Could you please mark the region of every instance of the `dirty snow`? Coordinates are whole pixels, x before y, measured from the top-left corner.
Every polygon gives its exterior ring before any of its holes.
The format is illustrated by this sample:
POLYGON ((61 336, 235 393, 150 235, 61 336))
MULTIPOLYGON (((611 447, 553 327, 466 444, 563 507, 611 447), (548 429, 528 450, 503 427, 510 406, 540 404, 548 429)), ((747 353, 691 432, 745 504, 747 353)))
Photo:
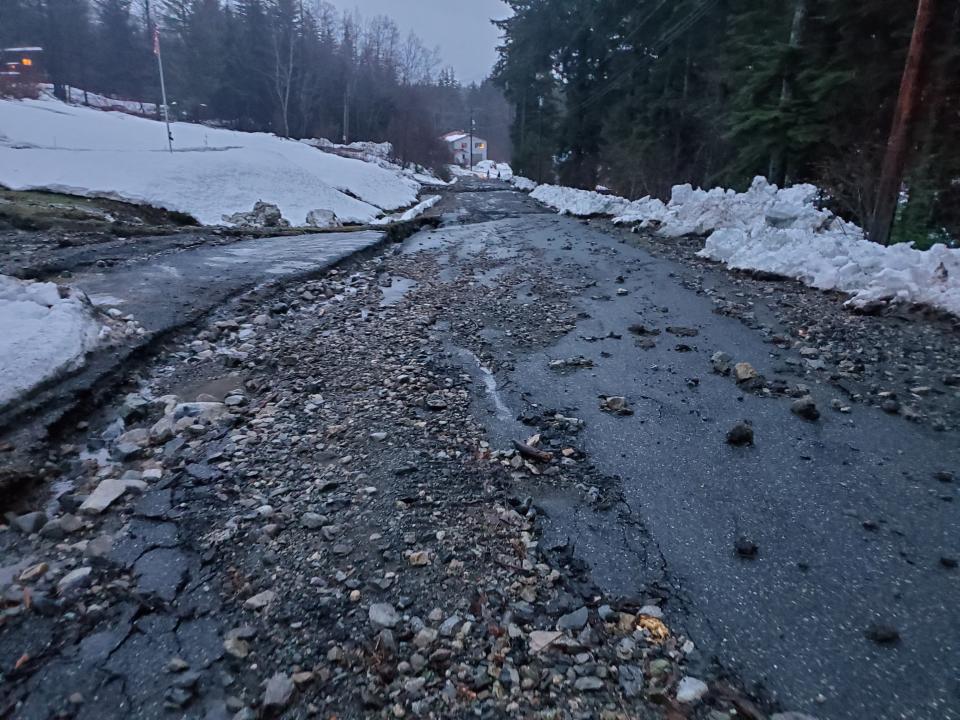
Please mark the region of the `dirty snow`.
POLYGON ((862 229, 815 205, 818 189, 810 184, 779 189, 759 176, 745 193, 719 188, 706 191, 686 185, 674 186, 669 203, 648 197, 633 201, 583 190, 542 185, 530 195, 563 213, 581 216, 613 216, 613 222, 652 229, 662 236, 708 235, 704 248, 697 254, 735 269, 764 271, 795 278, 812 287, 849 293, 851 306, 862 306, 877 300, 923 304, 960 316, 960 250, 939 245, 922 252, 905 243, 886 247, 868 241, 862 229))
POLYGON ((175 153, 167 153, 164 124, 154 120, 74 106, 47 98, 39 100, 0 100, 0 184, 17 190, 43 189, 143 203, 190 214, 203 224, 221 224, 224 215, 249 211, 259 199, 279 206, 285 219, 295 225, 302 225, 311 210, 330 210, 343 222, 368 222, 387 212, 414 205, 421 185, 411 177, 379 165, 322 152, 303 143, 264 133, 245 133, 186 123, 172 123, 175 153))
POLYGON ((97 321, 95 312, 83 294, 74 290, 66 290, 62 293, 55 283, 26 282, 0 274, 0 409, 7 406, 40 384, 82 366, 86 354, 95 347, 106 329, 97 321))

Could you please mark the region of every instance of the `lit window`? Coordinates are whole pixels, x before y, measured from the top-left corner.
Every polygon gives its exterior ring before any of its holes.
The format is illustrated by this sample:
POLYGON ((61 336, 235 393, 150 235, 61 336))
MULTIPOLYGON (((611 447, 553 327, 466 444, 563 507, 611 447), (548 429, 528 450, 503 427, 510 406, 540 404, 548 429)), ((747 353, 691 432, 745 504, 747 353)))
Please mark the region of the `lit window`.
POLYGON ((20 61, 22 65, 27 67, 32 66, 33 63, 31 58, 24 58, 20 61))
POLYGON ((477 143, 476 145, 476 149, 484 149, 485 147, 485 143, 477 143))

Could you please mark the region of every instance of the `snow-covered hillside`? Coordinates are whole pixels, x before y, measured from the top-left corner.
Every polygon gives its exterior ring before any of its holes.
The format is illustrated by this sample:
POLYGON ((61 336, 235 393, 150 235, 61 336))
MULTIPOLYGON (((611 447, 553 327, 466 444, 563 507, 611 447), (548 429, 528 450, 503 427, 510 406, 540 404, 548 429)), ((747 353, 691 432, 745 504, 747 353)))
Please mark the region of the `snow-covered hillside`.
POLYGON ((303 225, 310 210, 330 210, 343 222, 365 222, 416 203, 421 184, 403 173, 375 164, 322 152, 303 143, 263 133, 245 133, 186 123, 173 123, 174 154, 167 152, 165 129, 161 122, 118 113, 68 105, 49 98, 22 101, 0 100, 0 184, 14 190, 45 189, 138 202, 186 213, 204 224, 223 224, 224 215, 249 211, 258 200, 278 205, 285 219, 295 225, 303 225))
POLYGON ((634 201, 590 191, 546 185, 538 186, 530 196, 563 213, 579 216, 611 216, 614 222, 648 228, 667 238, 692 234, 709 235, 699 256, 725 263, 730 268, 771 272, 794 278, 819 289, 841 291, 851 295, 850 304, 858 307, 877 300, 923 304, 960 316, 960 250, 938 245, 924 252, 905 244, 883 247, 866 239, 862 228, 814 205, 819 190, 810 184, 780 189, 758 176, 746 193, 719 188, 706 191, 686 185, 675 186, 668 204, 650 196, 634 201))

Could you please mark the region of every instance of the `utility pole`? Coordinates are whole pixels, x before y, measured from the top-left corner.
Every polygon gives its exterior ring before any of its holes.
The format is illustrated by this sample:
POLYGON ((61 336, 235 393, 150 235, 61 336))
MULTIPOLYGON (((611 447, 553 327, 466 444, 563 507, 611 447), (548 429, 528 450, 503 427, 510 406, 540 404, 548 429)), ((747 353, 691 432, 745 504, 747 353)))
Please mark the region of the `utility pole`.
POLYGON ((168 151, 172 154, 172 146, 173 138, 170 126, 167 98, 166 94, 161 52, 159 28, 155 26, 153 38, 153 51, 157 58, 162 98, 164 119, 166 127, 168 146, 168 151))
POLYGON ((543 183, 542 174, 542 167, 543 161, 542 151, 543 129, 543 96, 538 96, 538 137, 537 152, 538 174, 537 180, 539 185, 543 183))
POLYGON ((935 0, 919 0, 914 29, 903 75, 878 187, 876 203, 869 233, 872 240, 883 245, 888 245, 895 218, 912 127, 918 109, 922 90, 920 78, 925 52, 925 46, 933 18, 935 0))
POLYGON ((473 132, 474 126, 473 109, 471 106, 470 111, 470 116, 469 120, 470 124, 469 131, 468 160, 467 170, 468 169, 472 171, 473 165, 473 132))

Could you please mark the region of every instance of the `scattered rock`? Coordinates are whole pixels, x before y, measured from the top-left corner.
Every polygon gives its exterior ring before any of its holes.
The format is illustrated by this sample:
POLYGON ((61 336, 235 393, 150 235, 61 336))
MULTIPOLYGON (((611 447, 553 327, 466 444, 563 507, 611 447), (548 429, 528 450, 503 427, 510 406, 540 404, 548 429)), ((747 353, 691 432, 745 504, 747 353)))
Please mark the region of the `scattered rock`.
POLYGON ((532 631, 529 636, 529 652, 532 654, 537 654, 548 647, 557 640, 563 636, 563 633, 559 631, 532 631))
POLYGON ((65 595, 87 586, 91 579, 92 567, 80 567, 68 573, 59 580, 57 584, 57 590, 60 595, 65 595))
POLYGON ((732 368, 732 357, 726 353, 721 351, 716 351, 711 358, 711 362, 714 372, 723 375, 730 375, 732 368))
POLYGON ((275 712, 286 707, 291 700, 295 687, 294 683, 290 677, 282 673, 277 673, 268 680, 262 703, 264 709, 271 712, 275 712))
POLYGON ((754 431, 752 427, 748 422, 744 421, 736 424, 728 431, 726 439, 729 444, 736 446, 754 445, 754 431))
POLYGON ((629 408, 625 397, 621 396, 606 396, 601 398, 600 406, 602 410, 615 414, 625 416, 632 415, 633 411, 629 408))
POLYGON ((276 598, 276 593, 270 590, 266 590, 247 599, 244 603, 244 608, 250 610, 259 610, 268 606, 276 598))
POLYGON ((386 603, 375 603, 370 606, 369 611, 369 619, 376 626, 384 628, 394 628, 400 621, 400 617, 393 605, 386 603))
POLYGON ((282 217, 281 211, 277 205, 257 200, 251 212, 238 212, 231 215, 224 215, 223 219, 227 224, 253 228, 286 228, 291 224, 282 217))
POLYGON ((759 374, 752 365, 746 362, 740 362, 735 365, 733 371, 737 383, 743 383, 758 378, 759 374))
POLYGON ((9 520, 13 526, 22 533, 27 534, 31 534, 39 532, 47 522, 47 517, 45 513, 37 511, 18 516, 14 516, 9 520))
POLYGON ((587 623, 589 618, 589 611, 587 607, 582 607, 577 610, 562 616, 558 620, 556 625, 558 631, 574 631, 582 629, 587 623))
POLYGON ((438 411, 446 409, 448 406, 447 402, 439 395, 434 394, 428 396, 425 401, 428 408, 432 410, 438 411))
POLYGON ((735 542, 735 548, 737 555, 743 558, 755 558, 758 553, 758 548, 757 544, 747 538, 741 537, 735 542))
POLYGON ((867 638, 878 644, 889 645, 898 643, 900 639, 899 631, 894 627, 890 625, 881 623, 874 623, 869 625, 865 632, 867 638))
POLYGON ((707 693, 709 689, 706 683, 692 676, 684 676, 680 681, 677 687, 676 700, 681 703, 688 704, 698 702, 707 693))
POLYGON ((601 690, 604 686, 603 682, 600 678, 593 676, 585 676, 577 679, 574 684, 575 689, 582 692, 592 692, 601 690))
POLYGON ((140 480, 117 478, 109 478, 101 481, 94 491, 80 507, 80 512, 93 515, 101 514, 113 503, 121 497, 129 490, 143 491, 147 487, 146 483, 140 480))
POLYGON ((820 413, 812 396, 805 396, 794 401, 791 406, 791 412, 796 415, 806 420, 813 421, 819 419, 820 413))
POLYGON ((317 209, 309 211, 306 217, 306 225, 315 228, 334 228, 341 227, 342 223, 333 211, 324 209, 317 209))

